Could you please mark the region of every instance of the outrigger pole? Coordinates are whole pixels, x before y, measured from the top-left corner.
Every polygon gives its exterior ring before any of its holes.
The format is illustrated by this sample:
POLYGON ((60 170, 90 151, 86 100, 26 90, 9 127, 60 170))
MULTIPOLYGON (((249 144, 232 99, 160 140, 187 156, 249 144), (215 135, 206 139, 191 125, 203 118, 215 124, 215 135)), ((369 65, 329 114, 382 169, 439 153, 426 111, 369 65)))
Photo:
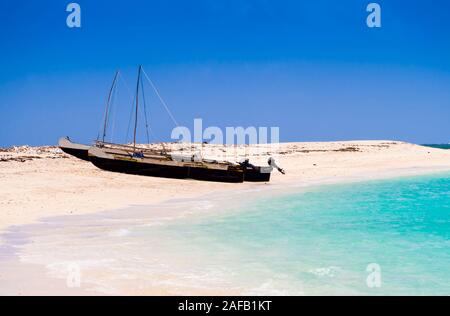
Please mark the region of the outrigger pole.
POLYGON ((109 108, 112 95, 120 71, 118 70, 117 70, 114 77, 113 82, 110 89, 107 101, 105 113, 105 118, 103 132, 102 139, 103 143, 105 141, 107 125, 108 120, 109 108))

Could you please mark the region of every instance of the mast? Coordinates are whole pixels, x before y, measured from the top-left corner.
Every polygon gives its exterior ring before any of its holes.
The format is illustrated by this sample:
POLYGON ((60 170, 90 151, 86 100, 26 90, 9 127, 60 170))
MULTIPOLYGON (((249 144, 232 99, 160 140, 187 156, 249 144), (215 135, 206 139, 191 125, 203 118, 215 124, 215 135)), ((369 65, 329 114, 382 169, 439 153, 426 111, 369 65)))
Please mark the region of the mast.
POLYGON ((105 141, 106 133, 108 118, 110 101, 112 96, 117 79, 119 74, 119 70, 117 70, 114 77, 109 93, 106 106, 105 114, 105 118, 103 132, 102 139, 103 143, 105 141))
POLYGON ((134 136, 134 142, 133 140, 134 146, 134 150, 136 150, 136 136, 138 117, 138 107, 139 91, 139 87, 141 72, 141 65, 139 65, 137 82, 136 89, 136 102, 135 117, 134 136))

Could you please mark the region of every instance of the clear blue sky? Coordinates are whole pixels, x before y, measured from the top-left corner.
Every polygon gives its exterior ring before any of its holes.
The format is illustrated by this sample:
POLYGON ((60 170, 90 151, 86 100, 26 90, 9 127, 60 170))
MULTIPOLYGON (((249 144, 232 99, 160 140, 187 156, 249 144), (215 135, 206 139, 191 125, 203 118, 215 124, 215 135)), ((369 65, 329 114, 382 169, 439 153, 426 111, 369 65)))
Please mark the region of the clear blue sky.
MULTIPOLYGON (((450 1, 396 0, 377 1, 382 5, 382 28, 370 30, 365 24, 367 13, 365 9, 369 1, 355 0, 274 1, 256 0, 201 1, 197 0, 125 1, 79 0, 82 11, 82 26, 79 30, 66 27, 66 6, 70 1, 52 0, 1 0, 0 5, 0 146, 55 144, 59 136, 68 135, 81 142, 89 142, 97 137, 107 92, 116 69, 122 69, 128 86, 134 89, 137 64, 142 64, 157 85, 180 124, 191 127, 194 118, 203 118, 204 125, 231 126, 280 126, 281 141, 373 139, 393 139, 421 143, 450 143, 450 1)), ((119 82, 114 125, 109 133, 113 140, 121 142, 125 140, 132 98, 123 82, 119 82)), ((152 129, 157 139, 168 140, 173 125, 148 88, 148 104, 152 129)))

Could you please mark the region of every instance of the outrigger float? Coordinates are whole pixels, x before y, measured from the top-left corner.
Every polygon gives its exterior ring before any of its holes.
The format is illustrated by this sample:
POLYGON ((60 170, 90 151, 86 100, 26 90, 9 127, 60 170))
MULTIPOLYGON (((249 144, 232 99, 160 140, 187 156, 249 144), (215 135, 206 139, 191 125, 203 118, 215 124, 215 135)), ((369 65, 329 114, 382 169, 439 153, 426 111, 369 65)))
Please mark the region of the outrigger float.
POLYGON ((284 174, 284 170, 277 166, 273 158, 268 158, 268 166, 253 166, 248 159, 240 163, 200 158, 196 156, 184 156, 167 152, 164 148, 160 150, 136 146, 136 137, 139 89, 142 69, 140 65, 138 72, 138 79, 136 93, 136 101, 134 135, 133 145, 116 144, 105 142, 108 110, 112 92, 116 84, 118 73, 116 73, 108 98, 105 115, 102 141, 98 140, 91 146, 74 143, 67 137, 61 138, 58 145, 63 151, 80 159, 87 160, 99 168, 107 171, 138 175, 182 179, 194 179, 198 180, 239 183, 244 181, 257 182, 269 182, 271 173, 274 168, 284 174))

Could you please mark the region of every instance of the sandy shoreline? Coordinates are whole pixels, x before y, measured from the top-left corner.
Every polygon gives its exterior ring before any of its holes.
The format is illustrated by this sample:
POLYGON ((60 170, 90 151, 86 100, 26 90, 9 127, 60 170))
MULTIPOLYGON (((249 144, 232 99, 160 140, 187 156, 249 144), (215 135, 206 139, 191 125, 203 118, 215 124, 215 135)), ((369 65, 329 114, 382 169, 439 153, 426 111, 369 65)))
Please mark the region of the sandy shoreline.
POLYGON ((226 147, 210 145, 203 149, 204 155, 210 157, 216 155, 218 147, 223 153, 233 151, 233 159, 239 159, 247 155, 254 162, 264 164, 269 154, 276 156, 279 163, 288 173, 284 176, 274 171, 270 184, 256 183, 233 184, 134 176, 107 172, 98 169, 88 162, 82 161, 64 154, 54 147, 21 147, 0 150, 0 231, 10 226, 32 223, 43 217, 83 214, 107 210, 125 208, 129 206, 154 204, 173 199, 195 198, 208 194, 232 192, 238 190, 269 188, 281 188, 289 186, 371 179, 413 175, 450 170, 450 151, 425 147, 401 142, 383 141, 348 141, 350 142, 304 143, 282 143, 276 149, 251 146, 226 147))

